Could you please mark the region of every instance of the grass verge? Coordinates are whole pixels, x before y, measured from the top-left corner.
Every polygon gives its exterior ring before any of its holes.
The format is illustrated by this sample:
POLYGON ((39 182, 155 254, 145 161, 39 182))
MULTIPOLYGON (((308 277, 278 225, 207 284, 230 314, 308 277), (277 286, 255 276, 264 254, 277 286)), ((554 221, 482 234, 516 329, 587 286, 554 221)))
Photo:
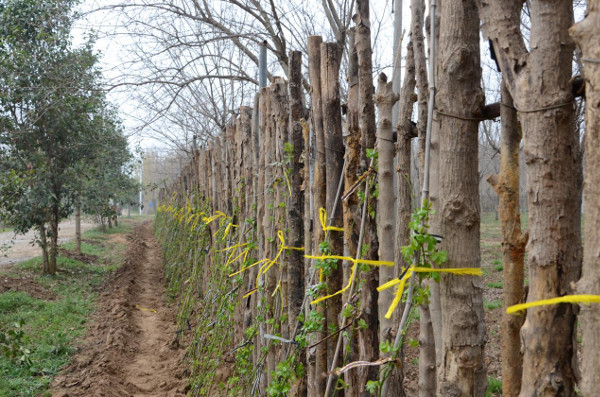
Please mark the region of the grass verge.
POLYGON ((0 397, 9 396, 32 396, 49 395, 48 388, 53 378, 63 366, 69 362, 71 353, 75 351, 76 339, 85 333, 86 323, 95 305, 96 292, 103 282, 107 274, 119 267, 124 259, 126 245, 121 242, 110 242, 110 236, 119 233, 129 233, 133 227, 130 222, 122 222, 118 228, 108 229, 106 233, 93 229, 84 233, 85 242, 81 245, 84 256, 77 257, 69 255, 75 247, 74 242, 63 244, 61 254, 58 258, 58 273, 55 277, 40 276, 41 258, 35 258, 0 271, 0 277, 33 280, 36 285, 36 290, 45 290, 43 298, 36 298, 27 293, 27 289, 0 293, 0 397))

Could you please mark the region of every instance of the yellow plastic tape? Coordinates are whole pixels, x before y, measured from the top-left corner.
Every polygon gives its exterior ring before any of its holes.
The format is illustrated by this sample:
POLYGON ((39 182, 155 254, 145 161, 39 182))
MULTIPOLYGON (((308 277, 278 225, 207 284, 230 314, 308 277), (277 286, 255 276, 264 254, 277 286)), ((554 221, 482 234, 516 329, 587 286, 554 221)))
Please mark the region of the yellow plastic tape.
POLYGON ((582 304, 600 303, 600 295, 587 295, 584 294, 580 295, 568 295, 549 299, 541 300, 520 304, 514 305, 507 308, 507 314, 514 314, 522 311, 529 308, 534 307, 549 305, 553 305, 561 303, 584 303, 582 304))
POLYGON ((203 216, 202 221, 207 225, 211 223, 215 220, 223 216, 225 216, 224 214, 218 211, 216 211, 218 212, 214 215, 210 217, 204 217, 203 216))
POLYGON ((311 304, 316 304, 320 302, 328 299, 340 294, 342 294, 349 289, 352 284, 354 280, 356 268, 357 266, 357 262, 354 262, 354 263, 351 269, 351 274, 349 278, 348 284, 345 287, 338 291, 332 294, 316 299, 311 302, 311 304))
POLYGON ((234 251, 233 250, 229 257, 227 263, 226 261, 225 268, 226 268, 232 263, 236 262, 240 257, 247 254, 248 249, 244 250, 234 258, 232 260, 233 254, 236 252, 234 251))
POLYGON ((229 277, 232 277, 245 271, 246 270, 264 262, 269 261, 269 259, 264 259, 259 261, 258 261, 236 272, 229 274, 229 277))
POLYGON ((157 311, 155 309, 143 308, 137 305, 136 304, 136 308, 137 308, 142 311, 150 311, 155 313, 156 315, 157 313, 157 311))
MULTIPOLYGON (((306 255, 303 257, 310 259, 322 260, 329 259, 348 261, 353 263, 351 271, 351 276, 349 282, 346 287, 330 295, 316 299, 310 303, 313 304, 323 301, 346 291, 351 285, 354 278, 354 274, 356 269, 357 264, 361 263, 376 266, 387 266, 394 267, 394 261, 380 261, 361 259, 357 259, 350 257, 334 255, 324 255, 316 256, 310 255, 306 255)), ((319 282, 322 283, 323 281, 323 271, 324 270, 320 269, 319 282)))
POLYGON ((437 269, 421 267, 415 267, 413 266, 407 270, 405 274, 401 280, 397 279, 398 278, 391 280, 377 288, 378 293, 399 284, 396 294, 385 316, 386 319, 390 319, 393 312, 401 301, 406 281, 411 277, 413 273, 432 273, 436 272, 441 273, 447 273, 459 275, 468 275, 481 276, 482 272, 480 268, 451 268, 437 269))
POLYGON ((342 228, 331 226, 327 226, 327 213, 325 209, 320 207, 319 212, 319 217, 320 221, 323 231, 330 231, 328 230, 335 231, 344 231, 344 229, 342 228))
POLYGON ((288 186, 289 195, 292 196, 291 183, 288 175, 286 170, 284 168, 283 172, 286 180, 287 188, 288 186))
POLYGON ((224 235, 221 240, 222 241, 226 238, 229 233, 230 229, 233 227, 237 228, 239 226, 232 223, 229 223, 225 230, 224 235))
POLYGON ((278 261, 284 250, 298 250, 302 251, 305 249, 302 247, 294 247, 285 245, 285 240, 283 232, 280 230, 276 233, 280 241, 280 247, 278 252, 274 259, 264 259, 237 272, 230 275, 230 277, 239 273, 259 263, 265 262, 259 269, 258 273, 256 277, 256 288, 254 289, 244 296, 244 298, 251 295, 258 289, 259 281, 260 276, 267 273, 274 264, 278 261))
POLYGON ((322 260, 329 259, 334 259, 348 261, 356 263, 360 263, 369 265, 378 266, 385 266, 392 267, 396 264, 392 261, 380 261, 361 259, 357 259, 350 257, 334 255, 322 255, 320 256, 306 255, 303 257, 310 259, 322 260))
POLYGON ((243 244, 236 244, 232 246, 223 249, 217 250, 215 251, 217 252, 223 252, 231 250, 236 248, 243 247, 249 244, 250 243, 245 243, 243 244))

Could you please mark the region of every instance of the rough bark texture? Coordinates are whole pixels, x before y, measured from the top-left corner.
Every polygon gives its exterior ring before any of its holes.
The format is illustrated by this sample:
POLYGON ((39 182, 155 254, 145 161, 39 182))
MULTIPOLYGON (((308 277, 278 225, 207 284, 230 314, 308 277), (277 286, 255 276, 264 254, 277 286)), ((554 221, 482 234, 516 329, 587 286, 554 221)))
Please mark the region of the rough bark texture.
MULTIPOLYGON (((358 63, 359 93, 358 100, 361 155, 359 172, 363 173, 368 170, 370 160, 366 155, 366 150, 375 148, 376 136, 375 138, 376 129, 375 112, 373 98, 375 92, 372 77, 372 57, 369 4, 369 0, 358 0, 357 5, 357 12, 353 19, 356 25, 356 47, 358 63)), ((373 268, 368 271, 361 273, 361 278, 364 282, 361 297, 361 315, 369 327, 359 330, 359 360, 374 361, 379 357, 379 337, 378 333, 379 325, 378 308, 377 304, 378 296, 376 289, 379 284, 378 270, 373 268)), ((368 251, 365 258, 378 260, 378 243, 376 222, 374 218, 367 216, 364 239, 364 244, 368 245, 368 251)), ((364 386, 369 380, 378 380, 378 367, 365 367, 359 370, 359 383, 364 386)), ((376 212, 376 200, 367 197, 371 210, 376 212)))
POLYGON ((501 109, 501 162, 499 174, 490 176, 487 180, 499 196, 498 213, 501 222, 504 287, 503 292, 503 311, 501 327, 502 355, 502 386, 503 396, 518 396, 521 388, 521 382, 523 361, 520 346, 520 330, 524 320, 522 316, 510 315, 506 313, 506 307, 524 302, 524 253, 527 236, 522 234, 521 229, 519 197, 519 156, 521 137, 521 130, 517 117, 516 111, 512 106, 512 99, 505 85, 502 83, 502 101, 504 105, 501 109))
MULTIPOLYGON (((301 248, 304 244, 304 227, 303 223, 304 211, 304 194, 302 190, 304 171, 304 165, 301 158, 304 148, 303 130, 301 121, 304 109, 302 87, 302 63, 301 52, 295 51, 290 53, 289 90, 290 96, 289 131, 288 142, 291 146, 290 163, 283 164, 289 172, 289 177, 291 188, 291 195, 288 200, 288 245, 301 248)), ((287 294, 288 298, 288 315, 289 329, 293 331, 300 311, 304 295, 304 260, 302 251, 290 250, 286 256, 288 284, 287 294)))
MULTIPOLYGON (((585 211, 584 215, 585 235, 582 276, 577 285, 577 294, 587 294, 600 295, 600 247, 598 243, 600 239, 600 76, 600 0, 589 0, 588 5, 588 14, 584 20, 571 29, 571 33, 582 50, 586 83, 586 124, 585 147, 585 178, 584 187, 585 211)), ((584 396, 592 396, 598 393, 598 385, 600 385, 600 361, 598 357, 600 350, 600 304, 581 305, 580 319, 583 336, 582 361, 582 378, 580 384, 581 390, 584 396)))
MULTIPOLYGON (((518 0, 500 3, 478 1, 484 24, 484 32, 492 42, 505 81, 519 112, 524 138, 524 150, 528 185, 529 237, 527 252, 530 283, 528 301, 536 301, 573 293, 572 283, 579 278, 581 267, 580 213, 581 199, 581 163, 578 137, 574 130, 573 96, 570 83, 574 45, 568 34, 573 17, 572 3, 564 1, 532 1, 529 52, 519 31, 521 4, 518 0)), ((573 342, 575 329, 575 310, 571 304, 560 304, 529 309, 521 333, 524 351, 521 396, 575 396, 576 368, 573 363, 576 352, 573 342)))
MULTIPOLYGON (((439 218, 444 239, 442 246, 448 253, 447 267, 480 267, 480 255, 478 171, 478 122, 441 115, 438 111, 439 141, 439 205, 435 216, 439 218)), ((483 317, 482 282, 479 277, 463 275, 443 275, 440 287, 441 292, 443 356, 438 387, 440 396, 484 396, 487 385, 484 354, 486 338, 483 317)), ((442 2, 438 61, 441 72, 438 77, 438 92, 436 96, 436 106, 439 111, 463 117, 476 117, 484 107, 484 96, 479 84, 481 74, 479 46, 479 22, 474 1, 446 0, 442 2)))
MULTIPOLYGON (((289 110, 288 93, 288 83, 282 78, 275 78, 271 85, 272 95, 271 115, 273 119, 274 135, 271 163, 273 168, 273 188, 275 197, 272 223, 274 228, 272 236, 275 240, 273 258, 277 253, 280 247, 280 243, 276 236, 279 230, 286 234, 286 202, 289 195, 288 181, 284 174, 285 160, 284 147, 288 137, 289 110)), ((280 289, 282 293, 276 292, 275 307, 276 313, 288 313, 288 307, 287 294, 288 288, 287 284, 288 280, 287 275, 288 266, 283 266, 287 261, 288 252, 283 251, 279 259, 278 264, 269 271, 274 273, 276 280, 274 290, 269 290, 271 294, 280 289)), ((289 335, 288 322, 275 319, 279 326, 278 330, 276 325, 273 330, 275 332, 279 331, 284 335, 289 335)), ((275 349, 276 362, 281 361, 281 344, 276 344, 275 349)))
MULTIPOLYGON (((346 166, 344 174, 345 191, 353 187, 358 179, 358 173, 360 158, 360 134, 358 118, 358 61, 355 45, 355 31, 352 27, 349 33, 349 46, 350 50, 348 72, 348 105, 346 119, 347 132, 346 143, 346 166)), ((357 254, 360 222, 360 217, 357 194, 350 194, 343 203, 344 237, 344 255, 353 257, 357 254)), ((352 362, 358 360, 358 333, 354 325, 349 332, 350 337, 344 340, 344 345, 350 347, 344 351, 344 362, 352 362)), ((344 380, 349 385, 344 391, 345 397, 358 397, 363 389, 358 380, 358 372, 355 370, 346 372, 344 380)), ((350 269, 346 263, 344 269, 344 285, 346 285, 350 277, 350 269)), ((348 302, 351 298, 348 291, 343 297, 344 302, 348 302)))
MULTIPOLYGON (((339 74, 341 51, 337 43, 321 43, 321 78, 326 164, 326 207, 328 214, 328 221, 332 226, 342 227, 343 219, 341 208, 336 209, 334 216, 334 208, 337 204, 336 197, 343 167, 344 148, 343 144, 339 86, 339 74)), ((329 332, 339 329, 339 316, 341 312, 341 296, 337 295, 325 301, 327 306, 327 323, 329 332)), ((329 294, 342 289, 342 265, 340 260, 336 268, 331 270, 330 275, 327 279, 327 283, 329 294)), ((343 252, 343 235, 339 232, 329 232, 328 240, 331 253, 335 255, 343 252)), ((336 346, 336 338, 329 338, 327 342, 328 350, 328 368, 331 368, 333 358, 336 346)))
MULTIPOLYGON (((321 49, 322 38, 318 36, 309 36, 308 41, 309 74, 311 86, 312 119, 315 136, 315 163, 313 187, 313 194, 314 202, 312 219, 319 219, 319 208, 325 208, 326 202, 326 189, 325 150, 323 116, 323 111, 321 89, 321 49)), ((319 396, 325 393, 327 365, 327 345, 322 343, 311 349, 308 349, 308 362, 309 366, 308 379, 309 395, 319 396)), ((319 244, 324 240, 324 233, 321 227, 314 227, 313 252, 319 253, 319 244)), ((323 332, 316 332, 312 341, 321 340, 326 336, 327 323, 323 322, 323 332)), ((314 309, 325 315, 324 304, 317 305, 314 309)))

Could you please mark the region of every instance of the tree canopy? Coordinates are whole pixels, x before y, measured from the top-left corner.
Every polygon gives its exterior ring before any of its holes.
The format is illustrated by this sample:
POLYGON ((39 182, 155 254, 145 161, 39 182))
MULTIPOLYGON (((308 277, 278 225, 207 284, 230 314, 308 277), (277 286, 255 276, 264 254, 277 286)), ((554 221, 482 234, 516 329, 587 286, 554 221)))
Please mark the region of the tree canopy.
POLYGON ((99 89, 100 73, 96 65, 98 59, 92 48, 92 40, 77 48, 73 46, 70 30, 76 15, 73 11, 76 1, 70 0, 51 2, 32 0, 13 0, 0 3, 0 114, 0 183, 1 219, 22 233, 36 227, 40 235, 39 242, 44 252, 44 271, 54 275, 56 262, 58 222, 73 211, 73 202, 83 195, 92 180, 105 178, 108 169, 113 178, 125 171, 124 166, 130 159, 126 141, 114 113, 109 111, 104 93, 99 89))

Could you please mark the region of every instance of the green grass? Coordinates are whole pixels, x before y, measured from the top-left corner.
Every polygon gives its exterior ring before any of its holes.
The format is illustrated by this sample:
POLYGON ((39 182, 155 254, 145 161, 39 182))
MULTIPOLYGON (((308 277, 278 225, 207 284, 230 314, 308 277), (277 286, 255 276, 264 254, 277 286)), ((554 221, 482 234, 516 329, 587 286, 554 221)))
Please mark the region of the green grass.
POLYGON ((503 289, 503 282, 490 282, 486 284, 487 287, 492 288, 499 289, 503 289))
MULTIPOLYGON (((123 260, 125 249, 125 244, 110 244, 106 241, 106 235, 96 230, 85 232, 85 238, 100 241, 101 244, 82 244, 83 253, 99 257, 97 263, 89 264, 60 256, 57 261, 58 273, 54 277, 38 275, 42 259, 36 258, 21 263, 11 268, 10 275, 14 277, 33 276, 35 281, 56 295, 56 300, 48 301, 34 298, 23 292, 7 292, 0 295, 0 331, 5 332, 16 329, 15 323, 22 321, 24 334, 18 345, 29 350, 29 362, 15 362, 0 354, 0 397, 9 396, 41 396, 48 395, 48 387, 52 379, 69 360, 70 355, 74 350, 75 339, 84 335, 87 319, 94 308, 96 295, 95 290, 101 285, 107 274, 118 267, 123 260)), ((130 222, 121 224, 107 234, 130 232, 132 226, 130 222)), ((63 244, 62 248, 74 248, 74 243, 63 244)))
POLYGON ((499 300, 494 300, 490 301, 484 300, 484 308, 487 310, 492 310, 503 307, 502 306, 502 300, 501 300, 497 299, 499 300))
POLYGON ((130 221, 125 221, 121 220, 118 226, 110 228, 106 227, 105 233, 98 227, 84 232, 84 238, 93 239, 106 240, 110 238, 110 235, 117 234, 130 233, 133 229, 133 223, 130 221))
POLYGON ((486 392, 486 397, 490 397, 494 395, 501 395, 502 391, 502 381, 499 379, 491 377, 488 377, 488 386, 486 392))

